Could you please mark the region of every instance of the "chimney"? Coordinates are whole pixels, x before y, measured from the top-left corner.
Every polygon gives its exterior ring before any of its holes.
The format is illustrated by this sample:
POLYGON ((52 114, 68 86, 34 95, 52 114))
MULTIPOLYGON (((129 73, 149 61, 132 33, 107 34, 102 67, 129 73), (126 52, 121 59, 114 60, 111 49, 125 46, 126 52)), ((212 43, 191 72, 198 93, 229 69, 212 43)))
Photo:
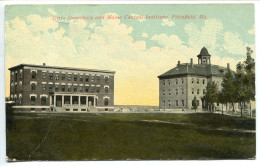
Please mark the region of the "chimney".
POLYGON ((190 62, 191 67, 193 67, 193 57, 192 59, 191 57, 190 62))
POLYGON ((231 64, 227 63, 227 69, 230 70, 230 65, 231 64))
POLYGON ((46 63, 43 63, 43 66, 46 66, 46 63))
POLYGON ((180 65, 180 61, 178 61, 178 65, 180 65))

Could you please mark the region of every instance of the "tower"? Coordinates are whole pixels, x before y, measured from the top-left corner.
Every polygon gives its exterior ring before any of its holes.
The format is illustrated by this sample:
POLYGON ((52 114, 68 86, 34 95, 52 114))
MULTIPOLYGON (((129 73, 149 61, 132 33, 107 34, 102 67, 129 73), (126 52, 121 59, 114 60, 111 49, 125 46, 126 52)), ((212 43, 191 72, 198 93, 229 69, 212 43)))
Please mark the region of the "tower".
POLYGON ((207 49, 204 47, 201 49, 201 51, 199 55, 197 55, 198 59, 198 64, 209 64, 210 66, 211 62, 210 59, 211 55, 209 54, 207 49))

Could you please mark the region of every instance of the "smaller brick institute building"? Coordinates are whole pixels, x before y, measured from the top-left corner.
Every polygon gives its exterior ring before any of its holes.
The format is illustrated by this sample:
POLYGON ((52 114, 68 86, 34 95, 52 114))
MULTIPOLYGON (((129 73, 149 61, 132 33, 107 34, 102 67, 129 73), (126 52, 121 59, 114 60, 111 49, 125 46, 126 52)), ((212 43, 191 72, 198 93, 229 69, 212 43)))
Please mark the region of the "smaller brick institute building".
MULTIPOLYGON (((207 83, 214 81, 217 85, 218 90, 220 90, 223 77, 230 69, 229 64, 227 64, 227 68, 216 65, 212 65, 210 60, 211 56, 208 51, 204 46, 198 56, 197 54, 198 60, 198 64, 194 64, 192 58, 190 63, 182 63, 178 62, 177 66, 168 71, 162 75, 158 76, 159 80, 159 105, 160 109, 165 109, 163 110, 172 109, 177 110, 188 109, 192 109, 192 101, 196 95, 198 105, 199 105, 198 109, 206 109, 206 105, 202 97, 205 96, 207 83)), ((222 105, 217 103, 216 106, 221 107, 222 105)))
POLYGON ((51 111, 58 112, 83 112, 110 111, 114 111, 114 78, 115 72, 106 70, 84 69, 79 68, 59 67, 42 65, 36 65, 20 64, 20 65, 9 68, 10 72, 10 99, 15 102, 14 107, 16 111, 43 112, 51 111))

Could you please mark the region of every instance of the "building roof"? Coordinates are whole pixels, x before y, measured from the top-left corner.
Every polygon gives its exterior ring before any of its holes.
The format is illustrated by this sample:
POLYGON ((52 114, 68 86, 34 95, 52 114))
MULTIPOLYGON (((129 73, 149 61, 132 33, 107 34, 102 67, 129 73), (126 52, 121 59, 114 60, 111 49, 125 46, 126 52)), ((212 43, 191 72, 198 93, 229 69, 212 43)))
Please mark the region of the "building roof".
POLYGON ((221 77, 225 75, 224 74, 228 72, 228 70, 227 68, 216 65, 197 64, 196 64, 185 63, 183 64, 178 64, 177 67, 173 68, 159 76, 157 77, 160 78, 166 78, 178 76, 187 75, 193 75, 209 77, 210 76, 217 76, 221 77))
POLYGON ((9 70, 13 70, 19 68, 21 68, 25 66, 32 67, 40 68, 53 69, 61 69, 65 70, 80 71, 94 72, 98 72, 107 73, 115 74, 115 71, 103 70, 93 69, 77 68, 65 67, 53 66, 39 65, 25 64, 22 64, 15 66, 8 69, 9 70))
POLYGON ((211 56, 208 52, 208 51, 204 46, 201 50, 199 55, 197 55, 197 57, 208 56, 210 57, 211 56))

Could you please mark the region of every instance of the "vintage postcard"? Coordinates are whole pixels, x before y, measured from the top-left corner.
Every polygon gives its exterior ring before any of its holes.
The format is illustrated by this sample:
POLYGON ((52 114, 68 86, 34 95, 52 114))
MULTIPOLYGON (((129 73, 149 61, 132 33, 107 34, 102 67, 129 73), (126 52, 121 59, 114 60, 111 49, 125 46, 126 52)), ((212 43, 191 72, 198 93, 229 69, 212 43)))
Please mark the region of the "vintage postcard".
POLYGON ((255 37, 254 4, 151 4, 147 5, 135 4, 122 5, 114 4, 85 5, 71 5, 6 5, 5 10, 5 49, 6 145, 6 158, 7 162, 32 161, 113 160, 195 160, 256 159, 255 71, 255 37))

